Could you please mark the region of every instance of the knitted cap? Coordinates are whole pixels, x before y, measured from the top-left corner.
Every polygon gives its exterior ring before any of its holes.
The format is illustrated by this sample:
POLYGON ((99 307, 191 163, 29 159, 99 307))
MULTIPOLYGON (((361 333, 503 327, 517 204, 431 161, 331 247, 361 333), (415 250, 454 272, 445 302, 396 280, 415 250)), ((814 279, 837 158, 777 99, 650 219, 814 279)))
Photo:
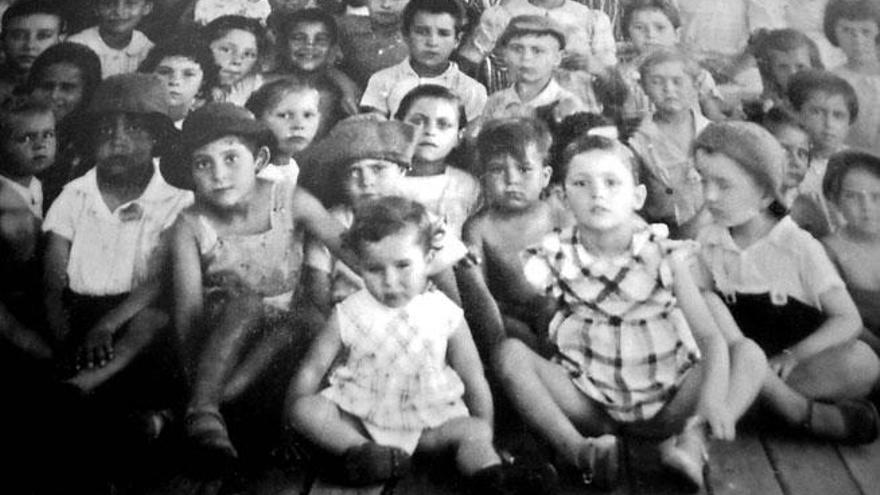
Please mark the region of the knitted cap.
POLYGON ((189 164, 192 152, 203 145, 225 136, 238 136, 251 140, 258 146, 265 146, 274 150, 276 143, 276 137, 263 122, 256 120, 252 113, 242 107, 229 103, 209 103, 192 112, 184 121, 180 141, 180 145, 173 155, 160 161, 160 170, 167 183, 182 189, 193 189, 194 185, 189 164))
POLYGON ((119 113, 158 114, 170 119, 168 116, 170 103, 167 92, 158 76, 150 74, 133 73, 110 76, 99 84, 86 111, 87 114, 119 113))
POLYGON ((409 123, 370 116, 353 116, 338 122, 326 137, 315 145, 311 153, 322 166, 336 169, 362 159, 378 159, 390 161, 409 168, 414 153, 417 128, 409 123))
POLYGON ((730 121, 710 124, 698 135, 693 144, 693 150, 704 149, 713 153, 721 153, 736 161, 742 168, 755 178, 758 183, 766 187, 780 203, 784 204, 781 188, 785 169, 788 159, 785 150, 772 134, 761 126, 750 122, 730 121))
POLYGON ((511 19, 504 31, 498 40, 497 45, 502 47, 515 37, 526 35, 549 35, 555 37, 558 41, 560 45, 560 49, 565 49, 566 43, 565 35, 561 26, 555 21, 547 16, 533 15, 521 15, 511 19))

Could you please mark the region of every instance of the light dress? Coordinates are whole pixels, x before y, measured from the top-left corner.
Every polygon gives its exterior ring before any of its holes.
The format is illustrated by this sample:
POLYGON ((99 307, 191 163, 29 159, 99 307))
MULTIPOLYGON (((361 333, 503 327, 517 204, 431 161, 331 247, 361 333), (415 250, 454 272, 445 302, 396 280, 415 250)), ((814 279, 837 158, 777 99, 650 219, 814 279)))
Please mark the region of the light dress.
POLYGON ((696 248, 692 242, 667 240, 668 229, 656 223, 634 233, 630 251, 611 259, 596 257, 583 247, 577 227, 558 229, 544 237, 540 245, 524 251, 524 273, 531 284, 559 301, 560 307, 549 325, 550 340, 559 348, 554 360, 567 370, 575 386, 591 399, 601 404, 613 419, 625 423, 648 420, 655 416, 675 394, 689 369, 700 359, 700 351, 674 295, 670 257, 688 256, 696 248))
POLYGON ((188 223, 195 233, 201 259, 207 314, 215 316, 225 298, 225 294, 230 287, 243 286, 263 298, 264 317, 274 318, 287 317, 294 292, 299 280, 303 256, 303 229, 295 225, 291 208, 295 185, 287 181, 275 181, 271 190, 271 203, 270 228, 264 232, 250 235, 219 235, 207 219, 191 207, 181 213, 181 221, 188 223))
POLYGON ((353 294, 336 305, 331 317, 338 326, 342 343, 344 362, 332 371, 329 377, 329 385, 320 394, 337 404, 339 408, 359 418, 376 443, 398 447, 410 453, 414 451, 423 430, 436 427, 454 418, 468 416, 469 412, 463 400, 464 384, 456 372, 446 362, 448 340, 463 323, 463 311, 439 291, 429 290, 415 297, 402 308, 391 308, 381 304, 365 289, 353 294))

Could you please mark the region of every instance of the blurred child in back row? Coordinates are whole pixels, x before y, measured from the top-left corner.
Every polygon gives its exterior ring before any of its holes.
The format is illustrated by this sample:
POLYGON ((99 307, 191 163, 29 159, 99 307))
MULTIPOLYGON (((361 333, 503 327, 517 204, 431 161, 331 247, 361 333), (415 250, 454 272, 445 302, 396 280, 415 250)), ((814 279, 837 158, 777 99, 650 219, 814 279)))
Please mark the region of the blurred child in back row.
POLYGON ((93 50, 101 60, 101 70, 104 78, 112 75, 135 72, 155 44, 136 28, 145 17, 151 13, 153 8, 153 0, 94 0, 93 4, 98 18, 98 24, 68 37, 68 41, 82 44, 93 50))

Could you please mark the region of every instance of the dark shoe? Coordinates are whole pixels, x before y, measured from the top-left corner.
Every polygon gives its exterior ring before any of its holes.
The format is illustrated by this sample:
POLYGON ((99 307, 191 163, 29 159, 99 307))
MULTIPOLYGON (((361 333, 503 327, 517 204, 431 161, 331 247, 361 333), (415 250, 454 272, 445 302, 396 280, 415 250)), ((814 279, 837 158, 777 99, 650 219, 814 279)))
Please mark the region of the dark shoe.
POLYGON ((600 490, 612 490, 618 483, 620 472, 620 456, 618 438, 610 433, 599 437, 588 438, 588 443, 578 454, 577 467, 581 473, 583 483, 600 490))
POLYGON ((400 478, 408 472, 411 464, 410 455, 398 448, 380 445, 374 442, 368 442, 358 446, 349 448, 343 455, 343 471, 346 481, 352 485, 359 486, 375 485, 391 479, 400 478))
POLYGON ((876 408, 871 402, 865 399, 848 399, 834 403, 829 403, 820 401, 808 400, 806 417, 801 427, 815 436, 848 445, 857 445, 870 443, 877 439, 880 432, 878 425, 880 417, 876 408), (837 434, 831 433, 817 429, 814 423, 814 410, 817 404, 837 408, 841 416, 844 428, 844 432, 837 434))
POLYGON ((229 437, 225 422, 221 414, 217 411, 206 409, 188 411, 184 423, 186 435, 192 443, 201 453, 206 455, 211 460, 211 464, 228 464, 238 459, 238 454, 229 437))

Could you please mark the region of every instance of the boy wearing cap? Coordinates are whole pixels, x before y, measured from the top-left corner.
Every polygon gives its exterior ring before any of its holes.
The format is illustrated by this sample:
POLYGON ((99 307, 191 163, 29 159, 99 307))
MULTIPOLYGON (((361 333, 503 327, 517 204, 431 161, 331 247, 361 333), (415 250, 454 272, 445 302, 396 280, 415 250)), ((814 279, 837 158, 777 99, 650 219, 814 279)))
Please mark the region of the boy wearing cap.
POLYGON ((69 382, 86 392, 93 390, 123 369, 149 344, 157 331, 168 322, 167 315, 152 307, 160 293, 159 273, 163 250, 162 234, 174 221, 180 211, 192 202, 191 193, 170 186, 162 178, 156 165, 158 154, 170 145, 176 131, 168 114, 168 99, 162 82, 153 75, 131 74, 108 78, 99 87, 87 111, 88 122, 94 126, 92 149, 95 167, 67 185, 48 211, 43 227, 48 236, 45 260, 47 291, 45 298, 50 329, 56 346, 68 360, 73 372, 69 382))
POLYGON ((569 113, 588 110, 583 102, 572 92, 560 86, 555 77, 554 73, 561 63, 563 51, 566 46, 566 38, 560 26, 548 17, 530 15, 513 18, 500 38, 499 43, 503 48, 509 68, 515 79, 513 86, 490 95, 483 112, 482 121, 499 118, 519 116, 534 116, 538 108, 555 107, 554 113, 559 120, 569 113))
MULTIPOLYGON (((195 203, 181 213, 173 228, 171 254, 175 307, 174 318, 191 390, 186 406, 185 433, 198 455, 197 460, 211 469, 228 465, 239 456, 231 440, 221 408, 255 386, 257 379, 266 378, 270 384, 258 403, 248 405, 248 414, 267 414, 269 420, 277 420, 287 379, 297 361, 296 355, 277 359, 285 349, 300 349, 309 332, 303 331, 302 315, 293 311, 302 261, 303 237, 308 233, 325 244, 336 256, 343 256, 340 238, 343 228, 313 196, 290 181, 274 181, 257 176, 260 169, 270 162, 270 150, 276 146, 273 132, 246 110, 231 104, 213 103, 191 113, 183 123, 179 153, 161 163, 162 173, 171 184, 195 191, 195 203)), ((254 424, 276 424, 258 421, 254 424)))

